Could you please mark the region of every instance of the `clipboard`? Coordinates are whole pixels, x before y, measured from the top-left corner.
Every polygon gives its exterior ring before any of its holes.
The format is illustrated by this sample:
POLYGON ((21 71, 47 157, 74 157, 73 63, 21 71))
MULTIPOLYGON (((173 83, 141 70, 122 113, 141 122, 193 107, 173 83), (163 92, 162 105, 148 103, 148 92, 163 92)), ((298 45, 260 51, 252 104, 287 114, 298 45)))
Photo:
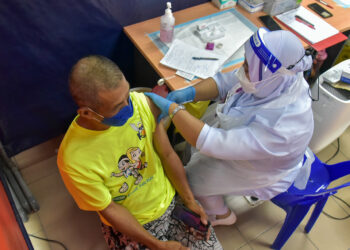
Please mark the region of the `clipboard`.
POLYGON ((336 44, 346 40, 348 38, 344 34, 340 32, 335 35, 332 36, 317 43, 312 44, 306 39, 294 30, 288 26, 278 19, 276 17, 276 21, 277 21, 283 25, 289 30, 302 40, 309 45, 314 49, 317 51, 323 50, 336 44))
POLYGON ((334 45, 347 39, 347 37, 332 26, 317 16, 312 13, 308 10, 301 6, 299 8, 289 11, 279 15, 275 16, 275 19, 300 38, 317 51, 322 50, 334 45), (306 26, 294 21, 294 18, 296 14, 306 18, 307 19, 312 21, 316 28, 318 27, 317 31, 310 30, 308 31, 306 26), (319 32, 325 32, 323 34, 319 32))

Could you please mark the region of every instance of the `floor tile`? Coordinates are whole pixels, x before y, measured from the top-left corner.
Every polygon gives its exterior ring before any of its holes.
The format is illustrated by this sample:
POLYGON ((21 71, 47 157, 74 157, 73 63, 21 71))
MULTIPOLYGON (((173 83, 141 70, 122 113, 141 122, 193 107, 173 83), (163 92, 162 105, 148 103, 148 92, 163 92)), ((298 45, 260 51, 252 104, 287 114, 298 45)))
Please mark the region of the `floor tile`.
MULTIPOLYGON (((329 198, 323 210, 323 212, 324 212, 334 217, 340 218, 344 217, 348 215, 347 211, 341 206, 340 205, 334 197, 329 197, 329 198)), ((308 219, 311 214, 310 212, 305 220, 304 221, 306 225, 308 219)), ((314 226, 318 223, 318 220, 317 220, 314 226)), ((349 232, 350 234, 350 229, 349 232)))
POLYGON ((54 155, 54 156, 34 164, 28 167, 24 168, 20 171, 24 181, 29 185, 34 182, 58 172, 58 168, 56 163, 57 159, 56 155, 54 155))
POLYGON ((253 239, 265 231, 271 228, 281 221, 285 219, 285 212, 280 208, 269 201, 267 201, 262 204, 256 207, 241 214, 237 218, 237 222, 235 224, 245 240, 248 241, 253 239))
MULTIPOLYGON (((51 249, 49 244, 48 241, 43 240, 35 238, 30 236, 30 239, 33 246, 34 250, 49 250, 51 249)), ((47 237, 44 232, 45 231, 42 231, 38 232, 32 234, 34 235, 43 238, 47 238, 47 237)), ((62 246, 61 249, 63 249, 62 246)))
MULTIPOLYGON (((318 248, 308 237, 299 226, 285 244, 282 249, 285 250, 294 250, 298 249, 305 250, 317 250, 318 248)), ((277 236, 281 228, 283 223, 279 223, 269 230, 263 233, 256 238, 249 242, 248 243, 252 249, 257 250, 267 249, 271 249, 270 247, 273 243, 277 236)), ((333 248, 328 248, 331 249, 333 248)))
POLYGON ((28 221, 23 223, 26 229, 27 233, 35 234, 43 230, 40 219, 38 215, 38 213, 33 213, 28 216, 28 221))
MULTIPOLYGON (((346 187, 346 188, 341 189, 335 194, 336 197, 333 197, 332 197, 337 204, 341 207, 342 207, 344 211, 348 214, 350 214, 350 206, 349 208, 350 202, 350 187, 346 187), (340 200, 336 198, 337 197, 339 198, 343 200, 343 202, 340 200), (346 202, 347 204, 347 205, 343 203, 346 202)), ((339 185, 346 182, 350 182, 350 176, 346 176, 346 177, 340 179, 335 183, 333 184, 339 185)))
POLYGON ((241 250, 253 250, 253 249, 248 243, 244 245, 241 247, 237 249, 241 250))
POLYGON ((72 198, 66 189, 60 176, 59 173, 56 173, 51 175, 29 185, 30 189, 37 200, 40 206, 40 210, 38 212, 41 222, 44 228, 53 225, 64 218, 67 211, 71 211, 72 207, 77 207, 74 202, 72 198))
MULTIPOLYGON (((100 226, 100 221, 97 214, 93 212, 82 211, 77 208, 75 212, 68 213, 53 225, 44 228, 48 237, 63 242, 69 250, 97 250, 108 250, 107 245, 103 237, 100 226)), ((51 250, 60 250, 62 249, 59 245, 50 243, 51 250)))
POLYGON ((340 150, 349 160, 350 158, 350 127, 348 127, 348 128, 340 137, 340 150))
POLYGON ((228 250, 241 249, 239 248, 246 244, 246 242, 240 233, 237 229, 235 225, 230 225, 232 226, 215 226, 214 229, 217 236, 220 242, 225 250, 228 250))
MULTIPOLYGON (((29 186, 40 205, 40 209, 37 213, 39 218, 48 238, 63 242, 69 250, 81 250, 79 249, 90 250, 99 249, 103 250, 107 247, 100 229, 100 221, 97 214, 94 212, 81 211, 77 206, 65 187, 58 172, 30 184, 29 186)), ((54 250, 59 250, 63 248, 59 244, 50 243, 51 249, 54 250)))
POLYGON ((319 159, 323 162, 327 161, 336 151, 337 149, 335 145, 331 144, 329 145, 325 148, 316 154, 319 159))
POLYGON ((12 158, 16 163, 20 169, 22 169, 32 165, 46 159, 51 157, 57 154, 57 150, 61 141, 63 137, 64 136, 59 136, 47 141, 43 143, 26 150, 18 154, 13 157, 12 158))
MULTIPOLYGON (((317 245, 320 250, 337 249, 342 249, 347 250, 350 246, 350 219, 340 221, 329 218, 325 215, 321 214, 311 231, 308 234, 309 239, 317 245)), ((330 214, 337 217, 342 217, 348 214, 336 204, 333 199, 329 199, 324 210, 325 211, 330 214)), ((301 224, 301 228, 303 229, 307 222, 305 219, 301 224)), ((311 215, 309 213, 308 217, 311 215)))

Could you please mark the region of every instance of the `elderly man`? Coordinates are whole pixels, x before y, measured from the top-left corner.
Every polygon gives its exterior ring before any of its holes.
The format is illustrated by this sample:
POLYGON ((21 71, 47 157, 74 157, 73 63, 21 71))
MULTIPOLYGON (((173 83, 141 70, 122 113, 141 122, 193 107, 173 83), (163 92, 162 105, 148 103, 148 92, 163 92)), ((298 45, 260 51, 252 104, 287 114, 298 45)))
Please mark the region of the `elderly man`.
POLYGON ((185 249, 184 245, 197 249, 222 249, 212 229, 205 235, 201 235, 191 228, 189 233, 185 225, 171 216, 175 203, 175 189, 185 206, 199 215, 202 223, 207 225, 207 217, 204 211, 195 200, 188 184, 183 166, 170 144, 165 131, 162 125, 157 125, 154 117, 158 117, 159 111, 143 93, 129 92, 129 84, 116 64, 103 56, 89 56, 78 61, 73 67, 69 80, 70 91, 78 107, 78 114, 70 126, 61 144, 58 155, 58 165, 63 181, 81 210, 97 211, 102 221, 102 230, 110 249, 185 249))

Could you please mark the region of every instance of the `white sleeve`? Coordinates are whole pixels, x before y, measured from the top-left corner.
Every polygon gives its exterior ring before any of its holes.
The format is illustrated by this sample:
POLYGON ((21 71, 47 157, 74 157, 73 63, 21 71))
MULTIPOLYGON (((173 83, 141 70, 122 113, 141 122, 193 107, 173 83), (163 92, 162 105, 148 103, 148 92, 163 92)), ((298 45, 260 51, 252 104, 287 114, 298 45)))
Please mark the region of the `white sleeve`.
POLYGON ((256 124, 251 124, 247 126, 227 130, 211 127, 205 124, 201 131, 196 143, 196 148, 203 154, 215 158, 225 160, 258 160, 273 156, 284 156, 289 153, 282 146, 277 152, 271 148, 274 148, 278 145, 283 145, 283 143, 284 138, 273 133, 269 133, 268 129, 256 124))
POLYGON ((234 85, 238 83, 237 79, 235 76, 235 74, 236 70, 225 73, 223 73, 219 72, 213 76, 213 78, 215 81, 218 88, 219 94, 219 95, 215 100, 215 101, 224 100, 226 97, 227 93, 234 85))

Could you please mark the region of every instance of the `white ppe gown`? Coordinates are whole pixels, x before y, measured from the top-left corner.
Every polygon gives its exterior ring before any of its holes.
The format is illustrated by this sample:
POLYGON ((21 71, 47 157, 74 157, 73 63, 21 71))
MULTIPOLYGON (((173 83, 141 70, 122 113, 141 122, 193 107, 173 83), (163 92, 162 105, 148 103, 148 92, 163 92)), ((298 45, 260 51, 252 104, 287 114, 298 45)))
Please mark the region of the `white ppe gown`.
POLYGON ((239 84, 234 72, 224 74, 219 72, 214 78, 219 90, 219 99, 226 99, 224 103, 218 104, 215 111, 206 114, 204 119, 206 123, 201 131, 196 144, 197 151, 192 154, 190 162, 186 166, 187 177, 194 195, 198 197, 217 195, 251 195, 263 200, 267 200, 288 189, 298 175, 302 166, 303 157, 313 132, 313 116, 311 108, 311 100, 308 94, 308 86, 302 75, 302 71, 298 73, 295 82, 281 94, 266 101, 256 100, 250 103, 244 101, 245 105, 239 105, 240 101, 245 98, 249 101, 252 97, 246 93, 236 91, 239 84))

